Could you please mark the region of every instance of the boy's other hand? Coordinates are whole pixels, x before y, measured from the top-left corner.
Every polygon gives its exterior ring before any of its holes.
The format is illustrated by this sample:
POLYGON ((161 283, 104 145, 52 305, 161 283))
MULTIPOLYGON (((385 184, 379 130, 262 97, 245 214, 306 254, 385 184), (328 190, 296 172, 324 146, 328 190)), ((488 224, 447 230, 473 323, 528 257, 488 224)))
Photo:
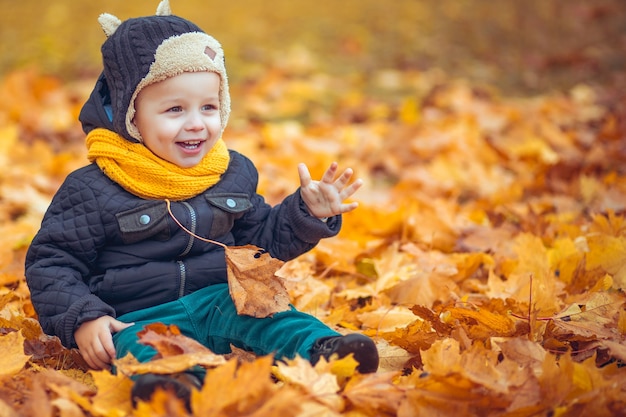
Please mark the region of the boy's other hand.
POLYGON ((97 319, 85 322, 77 329, 74 335, 81 355, 90 367, 97 370, 105 369, 110 370, 112 361, 117 356, 111 335, 133 325, 133 323, 124 323, 109 316, 103 316, 97 319))
POLYGON ((327 218, 354 210, 358 206, 358 202, 345 203, 343 202, 349 198, 360 188, 363 183, 361 179, 357 179, 353 182, 349 183, 353 175, 352 169, 348 168, 340 175, 335 179, 338 167, 337 163, 333 162, 324 174, 320 181, 316 181, 312 180, 307 166, 303 163, 298 165, 298 170, 301 186, 300 193, 311 215, 318 218, 327 218))

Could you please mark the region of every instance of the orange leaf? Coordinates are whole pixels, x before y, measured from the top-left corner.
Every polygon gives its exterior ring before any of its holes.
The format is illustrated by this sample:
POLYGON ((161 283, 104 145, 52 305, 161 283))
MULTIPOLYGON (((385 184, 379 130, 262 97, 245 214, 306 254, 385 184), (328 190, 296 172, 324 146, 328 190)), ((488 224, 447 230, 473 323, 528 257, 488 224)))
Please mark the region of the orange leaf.
POLYGON ((30 356, 24 354, 24 338, 21 331, 16 332, 11 332, 5 335, 0 336, 0 352, 3 352, 0 356, 0 375, 13 375, 19 372, 29 360, 30 356))
POLYGON ((114 363, 120 373, 127 375, 133 375, 149 373, 162 374, 172 374, 185 371, 195 366, 212 367, 220 365, 226 362, 224 357, 214 354, 208 350, 204 352, 187 353, 153 360, 146 362, 140 363, 130 354, 123 358, 114 361, 114 363))
POLYGON ((613 275, 614 283, 614 287, 618 289, 626 287, 626 264, 625 260, 626 254, 626 240, 622 237, 614 237, 606 235, 596 235, 588 237, 587 241, 589 247, 589 251, 586 255, 586 267, 588 271, 594 268, 601 268, 605 271, 613 275))
POLYGON ((206 352, 210 350, 195 340, 186 336, 182 335, 178 327, 174 325, 166 325, 162 323, 153 323, 145 326, 144 330, 138 332, 139 342, 143 344, 149 345, 156 349, 158 353, 158 357, 165 357, 177 355, 184 353, 206 352))
POLYGON ((260 318, 271 316, 278 312, 290 310, 289 296, 283 283, 275 274, 284 262, 271 257, 268 253, 253 245, 230 247, 225 247, 226 260, 228 268, 228 281, 230 293, 239 314, 260 318))
POLYGON ((120 374, 114 375, 107 371, 99 371, 97 372, 92 372, 93 377, 98 390, 96 395, 93 399, 92 413, 95 415, 118 416, 128 415, 132 411, 130 390, 133 382, 128 378, 120 374))
POLYGON ((393 384, 392 379, 398 374, 394 372, 358 375, 351 379, 343 390, 343 396, 347 398, 353 405, 365 411, 367 415, 396 415, 399 406, 405 396, 405 390, 397 385, 393 384))
POLYGON ((291 386, 297 387, 305 392, 317 401, 336 411, 341 411, 344 406, 343 400, 338 394, 340 387, 337 380, 337 376, 329 372, 331 367, 327 361, 323 358, 313 367, 310 362, 300 357, 296 357, 295 359, 277 363, 275 374, 282 381, 291 386))
POLYGON ((293 390, 286 388, 278 389, 277 385, 270 378, 273 360, 272 356, 265 356, 254 362, 238 364, 236 360, 231 360, 224 365, 212 370, 208 371, 202 391, 192 393, 192 407, 194 415, 201 416, 280 416, 290 417, 299 414, 300 404, 300 396, 295 396, 293 390))
POLYGON ((157 350, 157 354, 153 360, 141 364, 130 354, 114 362, 119 372, 128 375, 149 373, 168 374, 184 371, 196 365, 208 367, 216 366, 225 363, 224 357, 216 354, 195 340, 181 334, 179 329, 174 325, 167 326, 161 323, 148 324, 144 330, 138 332, 139 342, 151 346, 157 350))
POLYGON ((445 310, 449 316, 445 318, 448 323, 453 323, 456 319, 465 327, 471 338, 480 339, 496 336, 512 336, 516 330, 514 321, 508 316, 489 311, 488 309, 482 308, 478 311, 465 308, 451 307, 445 310))

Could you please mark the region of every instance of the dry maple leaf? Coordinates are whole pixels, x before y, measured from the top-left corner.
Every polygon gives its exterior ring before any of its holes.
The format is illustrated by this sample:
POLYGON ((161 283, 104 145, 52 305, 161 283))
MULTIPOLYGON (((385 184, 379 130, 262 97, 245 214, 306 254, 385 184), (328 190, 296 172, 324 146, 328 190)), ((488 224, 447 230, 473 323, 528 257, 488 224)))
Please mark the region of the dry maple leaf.
POLYGON ((614 282, 615 289, 626 288, 626 238, 622 237, 614 237, 606 235, 592 235, 587 237, 587 243, 590 250, 586 254, 586 267, 588 271, 594 268, 601 268, 608 273, 612 274, 614 282))
POLYGON ((327 361, 322 357, 314 368, 309 361, 297 356, 296 358, 277 363, 275 374, 279 379, 289 385, 297 387, 309 396, 333 410, 339 412, 343 410, 344 404, 342 399, 338 394, 340 387, 336 376, 325 370, 329 365, 327 361))
POLYGON ((578 336, 583 338, 602 339, 612 339, 621 338, 622 336, 615 326, 606 326, 615 323, 624 305, 624 300, 614 294, 603 292, 597 292, 588 295, 585 299, 571 305, 561 312, 553 317, 551 321, 562 335, 578 336))
POLYGON ((232 247, 225 247, 229 289, 232 298, 235 304, 238 314, 261 318, 267 317, 279 312, 290 310, 288 293, 280 278, 274 274, 285 262, 271 257, 267 252, 253 245, 232 247))
POLYGON ((150 401, 149 402, 139 401, 133 412, 133 417, 188 417, 189 415, 183 403, 179 398, 164 390, 160 389, 156 389, 150 401))
POLYGON ((146 326, 144 330, 138 332, 139 342, 153 347, 157 352, 154 359, 148 362, 140 363, 130 354, 114 361, 119 372, 128 375, 149 373, 168 374, 184 371, 194 366, 213 367, 226 363, 224 356, 215 354, 209 349, 193 339, 181 334, 179 329, 174 325, 167 325, 160 323, 154 323, 146 326))
POLYGON ((222 356, 216 355, 209 351, 205 352, 199 352, 187 353, 156 359, 146 362, 140 362, 130 354, 120 359, 115 359, 114 364, 119 372, 125 375, 134 375, 150 373, 163 374, 172 374, 185 371, 195 366, 201 366, 206 368, 213 367, 223 364, 226 360, 222 356))
POLYGON ((342 395, 349 400, 351 404, 357 408, 362 410, 368 415, 396 415, 397 410, 405 396, 405 389, 393 383, 392 379, 397 376, 397 372, 392 372, 357 375, 349 381, 343 390, 342 395))
POLYGON ((20 330, 17 332, 11 332, 5 335, 0 336, 0 351, 3 353, 0 356, 0 375, 12 375, 18 373, 23 368, 30 358, 30 356, 24 354, 24 338, 20 330))
POLYGON ((145 326, 144 330, 138 332, 139 342, 153 347, 158 353, 157 357, 166 357, 189 353, 212 353, 209 349, 197 341, 182 334, 176 325, 166 325, 162 323, 153 323, 145 326))
POLYGON ((515 338, 495 338, 491 340, 499 349, 505 358, 510 359, 526 369, 530 369, 537 374, 541 374, 541 365, 544 361, 547 353, 540 345, 525 338, 517 337, 515 338))
POLYGON ((244 362, 254 362, 258 356, 254 352, 241 349, 237 347, 232 344, 230 344, 231 353, 226 354, 222 355, 227 361, 232 359, 236 359, 239 363, 244 362))
POLYGON ((203 388, 197 392, 192 392, 192 408, 194 416, 212 417, 225 416, 256 416, 260 417, 283 416, 287 417, 296 416, 300 409, 300 396, 290 389, 285 387, 280 389, 270 378, 273 360, 272 356, 265 356, 254 362, 238 364, 237 360, 230 360, 224 365, 208 371, 203 388))
POLYGON ((469 336, 473 339, 484 339, 495 336, 512 336, 516 331, 515 323, 508 315, 504 315, 497 312, 493 312, 483 308, 476 310, 458 307, 449 307, 444 309, 443 315, 447 323, 453 323, 456 321, 465 328, 469 336))
POLYGON ((509 405, 511 401, 500 395, 493 395, 478 384, 464 377, 459 372, 451 372, 444 375, 436 374, 425 375, 413 374, 406 380, 406 396, 399 407, 397 415, 401 417, 422 416, 474 416, 497 415, 494 411, 501 410, 509 405))
POLYGON ((96 393, 96 386, 92 383, 86 384, 66 375, 59 371, 36 367, 38 373, 32 376, 35 384, 45 388, 43 394, 37 395, 36 388, 32 394, 32 400, 28 402, 27 406, 30 406, 32 402, 37 402, 40 404, 32 404, 33 412, 26 411, 26 415, 46 415, 40 412, 40 407, 58 407, 61 416, 83 416, 83 413, 77 414, 72 414, 72 412, 80 408, 82 410, 91 410, 93 397, 96 393), (68 410, 68 414, 63 413, 68 410))
POLYGON ((98 389, 96 394, 92 401, 91 411, 94 415, 113 416, 124 416, 129 414, 132 409, 130 392, 133 381, 121 374, 114 375, 107 371, 92 372, 95 383, 98 389))
POLYGON ((418 319, 405 326, 396 328, 393 332, 383 333, 382 336, 390 342, 404 349, 412 354, 419 354, 420 350, 427 350, 438 338, 437 333, 432 330, 431 324, 420 319, 418 319))

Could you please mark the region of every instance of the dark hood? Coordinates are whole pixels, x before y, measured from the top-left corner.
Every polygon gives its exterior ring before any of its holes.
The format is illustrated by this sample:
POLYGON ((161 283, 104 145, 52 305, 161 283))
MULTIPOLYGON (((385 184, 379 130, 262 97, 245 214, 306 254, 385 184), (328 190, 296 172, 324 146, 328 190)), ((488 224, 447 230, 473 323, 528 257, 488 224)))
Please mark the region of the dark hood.
POLYGON ((83 106, 79 115, 79 120, 82 125, 83 131, 87 134, 94 129, 99 128, 104 128, 115 132, 112 121, 111 99, 107 82, 103 72, 99 77, 93 90, 89 98, 83 106))

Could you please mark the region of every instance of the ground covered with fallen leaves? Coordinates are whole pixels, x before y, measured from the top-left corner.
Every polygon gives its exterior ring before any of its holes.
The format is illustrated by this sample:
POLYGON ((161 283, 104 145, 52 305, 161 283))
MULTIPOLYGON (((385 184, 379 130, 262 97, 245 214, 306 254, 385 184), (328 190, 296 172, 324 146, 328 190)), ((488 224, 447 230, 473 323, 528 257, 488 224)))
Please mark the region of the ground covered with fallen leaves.
POLYGON ((361 77, 320 72, 320 55, 300 47, 268 60, 243 82, 233 84, 234 113, 224 140, 256 163, 260 173, 260 190, 273 205, 298 186, 296 164, 305 161, 317 178, 333 159, 353 168, 365 184, 355 197, 361 206, 344 217, 344 227, 338 237, 324 241, 311 252, 281 266, 277 273, 295 306, 344 333, 360 331, 374 338, 382 359, 377 374, 359 375, 351 358, 312 365, 300 358, 277 363, 270 357, 255 358, 241 351, 219 357, 162 325, 146 330, 141 340, 156 347, 161 357, 145 365, 126 358, 117 362, 119 374, 89 370, 76 351, 64 349, 57 339, 41 333, 23 276, 24 255, 51 198, 67 173, 85 164, 84 136, 75 120, 95 80, 89 76, 67 80, 33 68, 5 72, 0 81, 0 350, 0 416, 188 416, 177 400, 163 392, 133 410, 129 401, 132 373, 165 372, 198 364, 207 368, 206 384, 192 399, 192 416, 618 416, 626 413, 626 100, 611 87, 579 83, 559 91, 521 96, 501 92, 497 86, 460 79, 437 69, 378 68, 361 77))

